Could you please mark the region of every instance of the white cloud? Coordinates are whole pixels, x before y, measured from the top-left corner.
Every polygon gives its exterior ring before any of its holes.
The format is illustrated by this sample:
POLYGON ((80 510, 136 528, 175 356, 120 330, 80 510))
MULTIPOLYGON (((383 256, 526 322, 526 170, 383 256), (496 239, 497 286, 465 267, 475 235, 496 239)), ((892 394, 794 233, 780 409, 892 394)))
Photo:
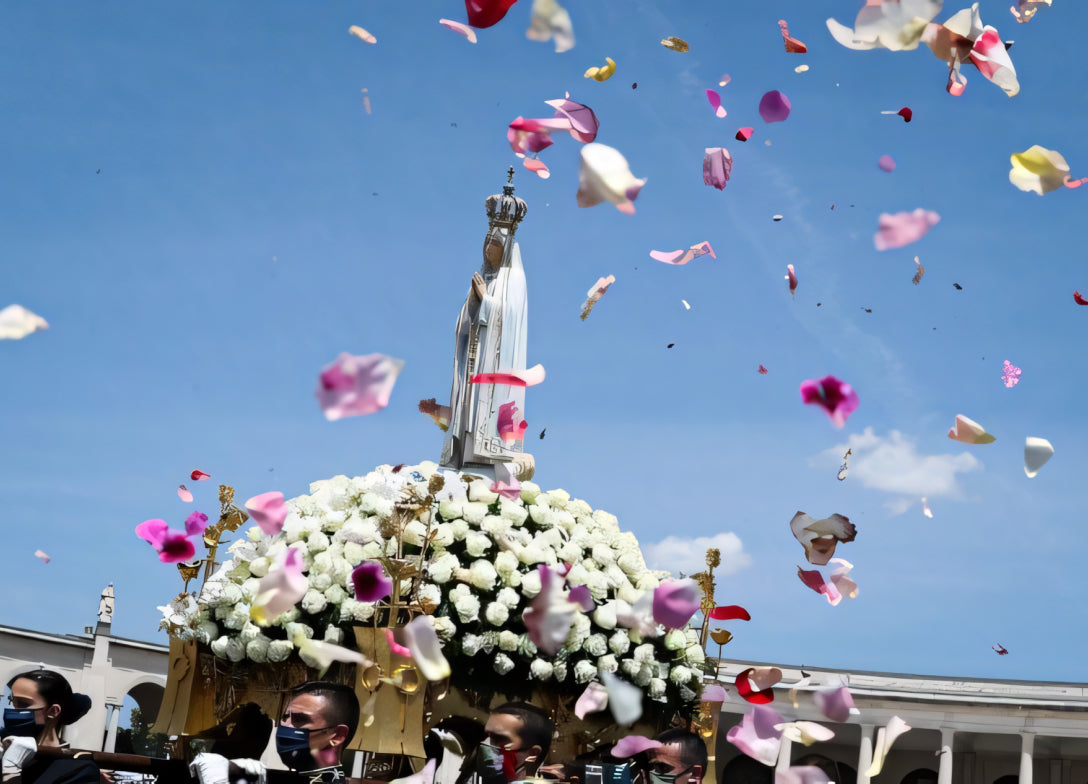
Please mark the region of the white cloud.
POLYGON ((682 538, 675 536, 670 536, 659 542, 644 544, 642 548, 643 555, 649 568, 669 571, 676 576, 682 573, 689 576, 706 569, 706 551, 710 548, 718 548, 721 554, 721 564, 716 570, 716 575, 727 575, 732 574, 750 565, 752 559, 743 549, 743 545, 739 537, 731 532, 724 532, 711 537, 682 538))
POLYGON ((871 427, 860 434, 851 435, 847 443, 830 448, 811 460, 810 464, 826 465, 831 461, 840 462, 847 449, 851 450, 847 481, 861 482, 864 486, 900 496, 887 504, 893 515, 903 513, 920 497, 958 497, 961 493, 957 475, 981 469, 983 464, 970 453, 927 455, 918 454, 915 442, 896 430, 890 431, 887 437, 877 436, 871 427))

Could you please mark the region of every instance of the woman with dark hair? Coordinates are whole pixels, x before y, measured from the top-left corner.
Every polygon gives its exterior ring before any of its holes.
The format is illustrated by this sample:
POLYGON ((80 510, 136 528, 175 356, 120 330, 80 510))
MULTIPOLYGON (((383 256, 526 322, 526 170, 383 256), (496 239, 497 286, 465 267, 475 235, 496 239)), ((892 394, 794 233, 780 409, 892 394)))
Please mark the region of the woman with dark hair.
POLYGON ((3 751, 2 770, 4 784, 99 784, 99 769, 89 760, 63 759, 47 759, 37 756, 38 747, 63 747, 67 745, 61 739, 62 728, 73 723, 86 714, 91 706, 90 698, 82 694, 75 694, 66 679, 54 671, 41 669, 16 676, 7 684, 11 692, 10 705, 3 711, 4 725, 0 732, 3 751))

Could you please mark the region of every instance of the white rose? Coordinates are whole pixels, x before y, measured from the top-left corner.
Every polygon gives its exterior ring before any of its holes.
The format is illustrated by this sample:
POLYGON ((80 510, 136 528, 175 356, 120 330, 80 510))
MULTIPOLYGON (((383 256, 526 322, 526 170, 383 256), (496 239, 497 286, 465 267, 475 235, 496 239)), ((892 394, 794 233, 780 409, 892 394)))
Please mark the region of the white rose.
POLYGON ((642 595, 642 591, 637 589, 629 583, 618 587, 617 592, 617 598, 632 605, 636 604, 642 595))
POLYGON ((270 643, 267 652, 267 658, 269 662, 280 662, 286 660, 290 655, 294 647, 290 640, 275 640, 270 643))
POLYGON ((520 604, 520 598, 518 593, 513 588, 505 587, 500 590, 496 596, 496 600, 510 609, 514 609, 520 604))
POLYGON ((641 665, 633 659, 625 658, 620 661, 620 668, 623 674, 629 679, 634 680, 641 669, 641 665))
POLYGON ((452 532, 454 536, 455 541, 463 541, 471 529, 471 527, 468 522, 462 519, 455 519, 449 523, 452 532))
POLYGON ((366 557, 364 550, 364 545, 353 542, 345 542, 343 549, 344 557, 347 562, 353 566, 355 566, 362 562, 366 557))
POLYGON ((329 537, 320 530, 309 535, 306 540, 307 546, 311 553, 318 553, 328 549, 330 542, 329 537))
POLYGON ((527 504, 531 504, 537 497, 541 495, 541 490, 539 486, 532 482, 521 482, 521 499, 527 504))
POLYGON ((623 630, 617 630, 609 639, 609 647, 611 651, 617 655, 622 655, 626 654, 630 647, 631 643, 628 634, 623 630))
POLYGON ((348 596, 347 591, 341 585, 335 584, 325 590, 323 594, 328 604, 335 606, 340 606, 348 596))
POLYGON ((617 624, 615 601, 610 601, 598 607, 593 612, 593 621, 600 627, 606 630, 611 630, 616 628, 617 624))
POLYGON ((463 516, 463 505, 460 501, 448 500, 440 502, 438 512, 442 519, 446 521, 453 521, 463 516))
POLYGON ((309 589, 302 599, 301 606, 304 611, 312 615, 319 613, 325 609, 328 603, 322 592, 314 589, 309 589))
POLYGON ((590 635, 591 624, 589 618, 583 614, 579 613, 575 615, 570 632, 566 641, 566 646, 573 650, 579 649, 590 635))
POLYGON ((249 571, 252 576, 259 578, 264 577, 267 573, 271 564, 271 560, 266 557, 258 557, 249 562, 249 571))
POLYGON ((417 546, 422 546, 427 533, 427 526, 417 520, 412 520, 404 527, 402 540, 406 544, 417 546))
POLYGON ((491 591, 498 577, 495 567, 490 562, 481 559, 474 562, 470 569, 469 581, 475 588, 485 591, 491 591))
POLYGON ((222 620, 222 625, 228 629, 239 630, 243 628, 250 620, 250 610, 248 605, 244 604, 239 604, 229 610, 228 614, 222 620))
POLYGON ((665 634, 664 641, 664 645, 667 650, 674 651, 686 647, 687 643, 686 637, 683 630, 674 629, 665 634))
POLYGON ((653 643, 645 643, 636 647, 633 652, 633 658, 641 664, 649 664, 655 662, 655 655, 653 643))
POLYGON ((593 656, 599 657, 605 655, 608 650, 608 642, 604 635, 599 633, 595 633, 589 635, 583 644, 583 650, 593 656))
POLYGON ((669 679, 674 683, 678 685, 682 685, 687 683, 693 678, 693 671, 682 665, 677 665, 671 668, 669 675, 669 679))
POLYGON ((268 659, 270 640, 262 635, 248 642, 245 649, 246 657, 251 660, 257 663, 266 663, 268 659))
POLYGON ((455 540, 452 526, 448 523, 439 523, 434 528, 434 533, 432 541, 435 546, 445 548, 453 544, 455 540))
POLYGON ((431 561, 427 566, 427 572, 433 582, 441 585, 449 582, 452 578, 454 570, 460 568, 460 563, 455 555, 448 553, 443 553, 431 561))
POLYGON ((568 674, 568 667, 566 661, 555 661, 553 664, 553 676, 557 682, 563 682, 566 678, 568 674))
POLYGON ((696 643, 696 644, 688 647, 685 651, 685 659, 690 663, 698 667, 702 665, 705 661, 705 653, 702 647, 696 643))
POLYGON ((492 515, 487 515, 484 519, 481 525, 481 529, 496 540, 500 540, 500 538, 510 530, 511 526, 510 522, 498 516, 492 515))
POLYGON ((546 493, 550 503, 554 508, 561 509, 565 509, 571 497, 569 493, 561 489, 554 489, 556 490, 551 490, 546 493))
POLYGON ((597 658, 597 667, 599 671, 615 672, 618 670, 619 664, 614 654, 608 654, 597 658))
POLYGON ((648 693, 651 699, 655 699, 656 700, 664 698, 666 691, 666 683, 663 679, 654 678, 649 681, 648 693))
POLYGON ((528 567, 539 563, 544 563, 548 565, 556 565, 558 562, 557 556, 553 550, 536 545, 535 542, 523 548, 518 554, 520 562, 528 567))
POLYGON ((481 650, 483 641, 481 637, 470 633, 467 633, 461 636, 461 648, 463 653, 467 656, 473 656, 481 650))
POLYGON ((361 547, 360 551, 361 557, 359 561, 376 559, 385 554, 385 543, 379 540, 365 544, 361 547))
POLYGON ((247 621, 241 628, 237 637, 244 643, 248 643, 262 635, 260 628, 255 624, 247 621))
POLYGON ((479 599, 471 595, 459 597, 454 603, 454 607, 462 623, 468 623, 478 619, 480 604, 479 599))
POLYGON ((565 542, 556 550, 557 558, 565 563, 572 563, 582 560, 583 552, 582 547, 578 544, 574 542, 565 542))
POLYGON ((320 592, 324 592, 334 583, 331 575, 327 573, 319 573, 315 574, 311 573, 309 581, 309 587, 313 590, 320 592))
POLYGON ((479 558, 485 554, 491 546, 491 540, 485 533, 474 531, 470 531, 465 538, 466 553, 475 558, 479 558))
POLYGON ((287 623, 285 627, 288 639, 292 640, 301 634, 307 638, 312 639, 314 635, 313 629, 307 624, 295 622, 287 623))
POLYGON ((528 516, 527 510, 518 502, 503 498, 501 502, 500 509, 501 516, 505 519, 509 520, 514 526, 520 526, 524 523, 528 516))
POLYGON ((464 504, 463 511, 463 518, 469 523, 476 526, 480 525, 487 514, 488 507, 487 504, 475 502, 469 502, 464 504))
POLYGON ((195 637, 200 643, 209 644, 218 634, 218 626, 214 621, 208 620, 204 620, 199 623, 195 630, 195 637))
POLYGON ((593 511, 589 504, 583 500, 579 499, 572 499, 566 504, 566 509, 574 515, 579 517, 584 516, 591 516, 593 511))
POLYGON ((575 683, 584 684, 594 679, 597 675, 597 667, 585 660, 581 660, 576 663, 574 667, 574 673, 575 683))
POLYGON ((516 651, 518 647, 519 637, 516 633, 508 630, 498 632, 498 647, 504 651, 516 651))
POLYGON ((541 581, 539 571, 533 571, 522 576, 521 593, 525 596, 530 599, 534 598, 541 591, 541 581))
POLYGON ((516 555, 509 551, 503 550, 498 553, 495 558, 494 565, 498 575, 505 585, 508 585, 520 583, 521 576, 518 570, 520 562, 516 555), (517 575, 517 583, 512 582, 514 575, 517 575))
POLYGON ((641 665, 637 674, 634 678, 634 683, 641 688, 646 688, 653 678, 654 668, 649 665, 641 665))
POLYGON ((608 578, 602 572, 590 572, 586 583, 594 600, 599 601, 603 601, 608 597, 610 586, 608 578))
POLYGON ((451 618, 444 616, 439 617, 434 617, 434 626, 436 634, 443 642, 448 642, 453 638, 457 631, 457 627, 451 618))
POLYGON ((554 668, 552 664, 547 661, 538 658, 534 658, 530 665, 530 675, 536 680, 541 681, 545 681, 551 678, 554 673, 554 668))
POLYGON ((442 597, 441 589, 437 585, 430 583, 422 583, 419 588, 418 592, 418 596, 420 603, 428 613, 433 613, 441 603, 442 597))
POLYGON ((494 626, 500 627, 506 623, 509 617, 509 608, 504 604, 497 601, 488 604, 485 613, 485 620, 490 624, 494 626))
POLYGON ((495 654, 494 661, 494 668, 497 673, 501 675, 504 675, 510 672, 515 666, 513 661, 504 653, 495 654))
POLYGON ((468 487, 468 498, 474 502, 480 502, 488 506, 500 497, 490 490, 490 485, 487 481, 480 479, 470 483, 468 487))

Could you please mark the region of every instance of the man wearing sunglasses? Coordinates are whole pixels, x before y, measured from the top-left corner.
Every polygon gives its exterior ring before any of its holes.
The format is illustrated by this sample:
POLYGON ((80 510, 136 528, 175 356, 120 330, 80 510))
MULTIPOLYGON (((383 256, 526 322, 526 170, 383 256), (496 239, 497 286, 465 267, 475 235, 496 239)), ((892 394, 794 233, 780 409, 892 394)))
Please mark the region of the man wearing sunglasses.
POLYGON ((708 755, 704 742, 698 735, 683 729, 673 729, 664 732, 653 738, 663 745, 647 751, 648 760, 642 780, 645 784, 700 784, 707 765, 708 755))

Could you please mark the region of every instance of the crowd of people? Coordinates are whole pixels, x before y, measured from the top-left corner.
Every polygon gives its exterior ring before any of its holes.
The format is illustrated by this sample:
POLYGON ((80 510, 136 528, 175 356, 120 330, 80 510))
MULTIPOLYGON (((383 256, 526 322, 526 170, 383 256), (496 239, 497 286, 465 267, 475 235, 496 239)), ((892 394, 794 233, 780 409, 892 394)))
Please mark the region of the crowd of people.
MULTIPOLYGON (((657 736, 648 749, 627 759, 613 756, 613 743, 598 747, 569 761, 548 758, 557 727, 546 712, 530 703, 509 702, 492 709, 484 725, 457 716, 440 722, 424 740, 428 758, 419 784, 436 784, 442 779, 458 784, 498 784, 547 779, 583 784, 700 784, 707 765, 707 751, 701 737, 684 729, 671 729, 657 736)), ((7 685, 11 693, 1 732, 3 784, 99 784, 102 771, 92 760, 58 757, 43 750, 66 747, 62 729, 84 716, 91 706, 90 699, 74 692, 64 677, 53 671, 39 670, 15 676, 7 685)), ((312 681, 296 686, 275 728, 275 749, 286 769, 305 776, 307 784, 347 784, 341 757, 359 728, 360 706, 353 689, 338 683, 312 681)), ((190 776, 201 784, 269 784, 269 771, 258 759, 229 757, 214 751, 198 754, 189 765, 190 776)))

